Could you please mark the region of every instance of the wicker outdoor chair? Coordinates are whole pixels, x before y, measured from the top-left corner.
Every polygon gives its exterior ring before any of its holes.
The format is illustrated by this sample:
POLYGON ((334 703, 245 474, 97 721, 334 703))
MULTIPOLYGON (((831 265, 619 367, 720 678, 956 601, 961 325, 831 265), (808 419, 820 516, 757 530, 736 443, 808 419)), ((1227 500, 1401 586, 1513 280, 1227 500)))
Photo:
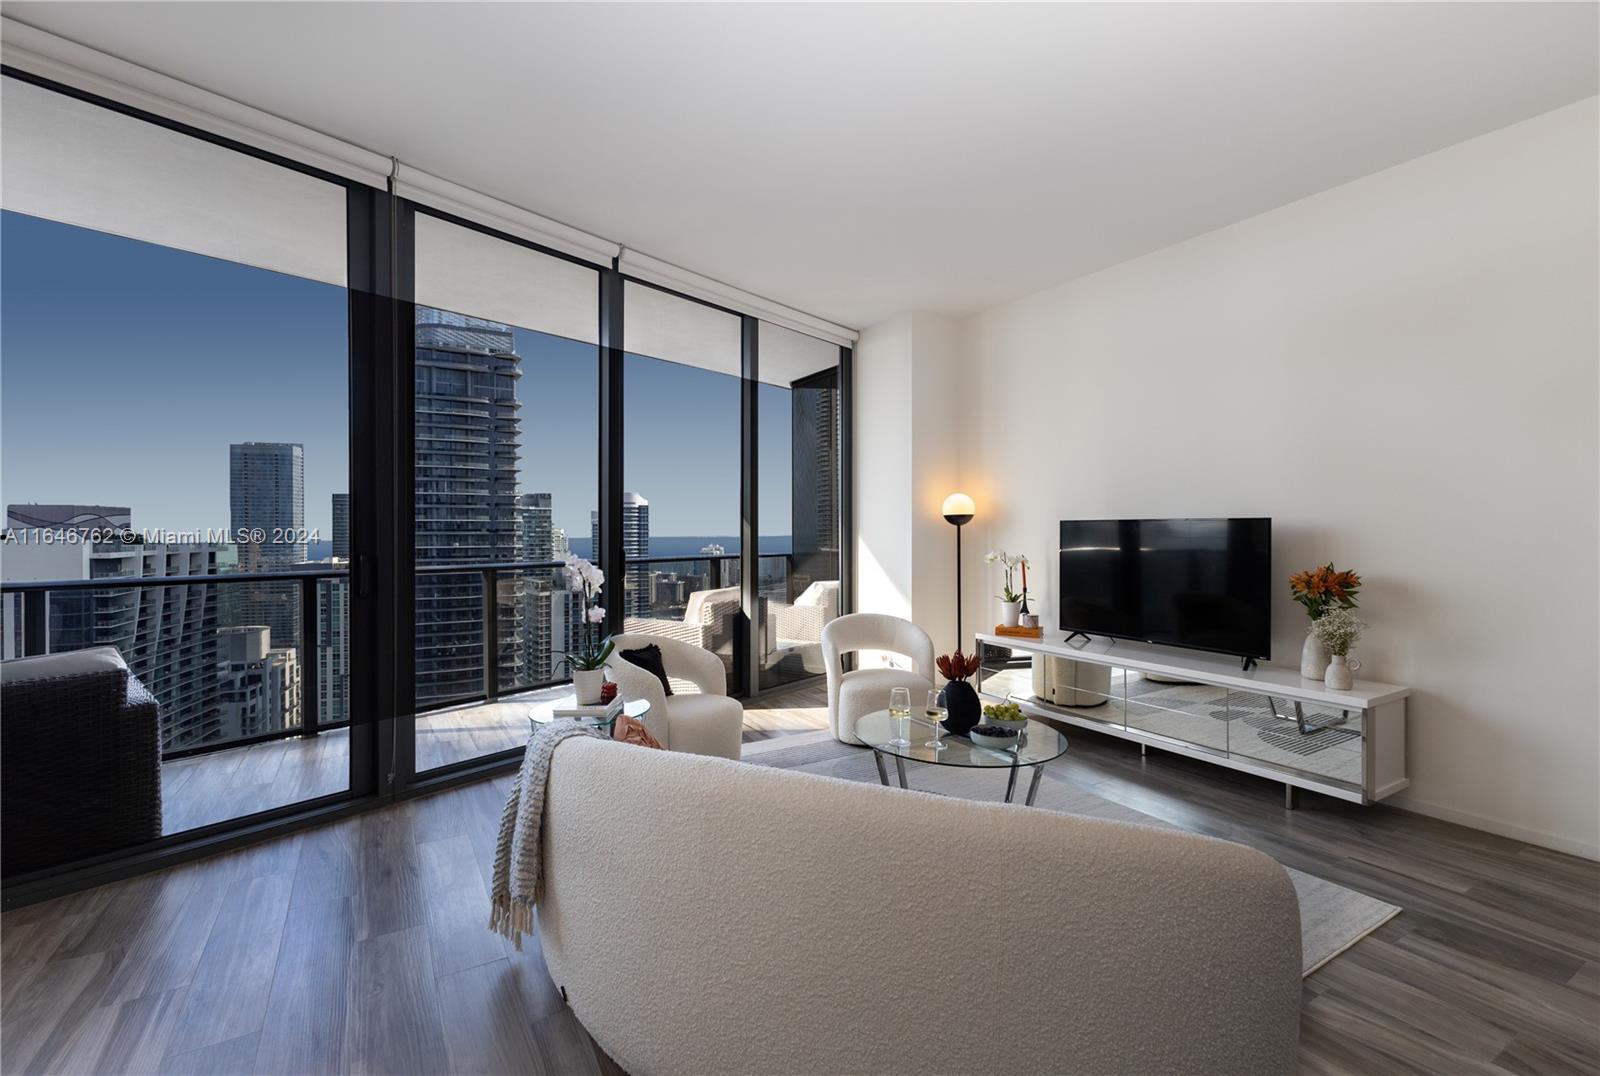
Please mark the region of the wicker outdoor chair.
POLYGON ((114 646, 0 662, 0 874, 9 880, 28 873, 136 845, 162 836, 160 720, 158 701, 129 671, 114 646))

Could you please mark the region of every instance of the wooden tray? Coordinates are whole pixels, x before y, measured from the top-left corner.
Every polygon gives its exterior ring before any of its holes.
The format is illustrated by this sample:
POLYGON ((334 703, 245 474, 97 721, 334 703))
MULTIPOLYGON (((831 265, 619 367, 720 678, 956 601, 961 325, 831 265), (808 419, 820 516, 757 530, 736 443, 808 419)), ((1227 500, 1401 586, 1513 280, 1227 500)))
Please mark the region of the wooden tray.
POLYGON ((1041 639, 1043 632, 1042 626, 1034 627, 1012 627, 997 625, 994 630, 997 635, 1007 636, 1016 638, 1041 639))

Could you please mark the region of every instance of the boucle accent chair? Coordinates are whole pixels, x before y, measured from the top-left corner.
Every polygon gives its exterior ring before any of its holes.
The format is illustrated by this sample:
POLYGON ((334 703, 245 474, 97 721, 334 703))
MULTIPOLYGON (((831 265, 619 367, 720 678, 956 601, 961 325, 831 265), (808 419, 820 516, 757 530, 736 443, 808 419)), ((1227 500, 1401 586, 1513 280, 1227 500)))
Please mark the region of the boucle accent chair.
POLYGON ((885 614, 853 613, 834 618, 823 627, 821 639, 828 694, 828 713, 831 733, 842 742, 856 744, 855 722, 866 714, 887 708, 889 695, 896 686, 910 689, 913 708, 924 705, 926 693, 933 688, 934 657, 932 641, 925 631, 909 621, 885 614), (886 651, 911 659, 916 671, 888 668, 870 668, 844 672, 843 655, 863 650, 886 651))
POLYGON ((575 737, 558 746, 549 775, 543 845, 546 891, 537 913, 546 964, 582 1024, 613 1060, 634 1076, 772 1073, 1291 1073, 1295 1066, 1301 990, 1300 921, 1295 891, 1283 867, 1253 849, 1196 835, 998 803, 985 803, 575 737), (647 825, 618 824, 619 802, 647 825), (1005 1017, 978 1018, 978 1004, 1005 1017))
POLYGON ((726 671, 720 657, 691 644, 661 635, 624 633, 613 636, 614 650, 607 662, 608 672, 625 700, 642 699, 650 703, 650 711, 641 721, 659 743, 670 751, 712 755, 733 759, 741 758, 743 711, 740 702, 726 695, 726 671), (666 695, 657 677, 623 658, 621 652, 650 645, 659 646, 667 678, 695 687, 699 691, 666 695))

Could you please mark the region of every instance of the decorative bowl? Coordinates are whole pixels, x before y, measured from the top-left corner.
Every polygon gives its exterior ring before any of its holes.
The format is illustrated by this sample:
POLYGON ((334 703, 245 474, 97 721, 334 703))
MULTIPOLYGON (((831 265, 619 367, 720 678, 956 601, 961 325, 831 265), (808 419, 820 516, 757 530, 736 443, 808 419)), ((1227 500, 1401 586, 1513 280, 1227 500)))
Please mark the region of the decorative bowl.
POLYGON ((1025 715, 1023 717, 1013 720, 1007 720, 986 716, 982 725, 993 727, 1012 730, 1020 734, 1027 727, 1028 719, 1025 715))
POLYGON ((1018 729, 985 724, 969 730, 968 735, 975 745, 998 750, 1006 750, 1016 746, 1021 738, 1018 729))

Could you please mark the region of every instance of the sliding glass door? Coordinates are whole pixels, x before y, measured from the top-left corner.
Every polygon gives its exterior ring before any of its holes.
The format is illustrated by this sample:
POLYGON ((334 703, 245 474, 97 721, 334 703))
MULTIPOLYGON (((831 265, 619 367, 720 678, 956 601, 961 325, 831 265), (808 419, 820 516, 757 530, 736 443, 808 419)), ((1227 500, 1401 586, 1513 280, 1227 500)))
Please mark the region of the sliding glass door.
POLYGON ((349 521, 351 416, 346 187, 17 79, 5 77, 0 345, 4 358, 0 446, 8 523, 0 553, 4 582, 3 657, 38 659, 7 667, 3 759, 5 835, 7 878, 365 789, 352 788, 349 521))
POLYGON ((821 631, 841 610, 841 424, 838 346, 764 321, 759 328, 759 384, 757 389, 759 570, 759 688, 765 690, 822 675, 821 631))
POLYGON ((569 552, 589 553, 589 520, 597 507, 598 271, 420 211, 415 221, 414 404, 415 694, 415 770, 420 774, 513 750, 527 741, 530 705, 559 692, 543 690, 570 679, 565 663, 579 615, 562 563, 569 552))
POLYGON ((621 599, 625 609, 624 631, 635 634, 661 635, 686 641, 715 653, 727 668, 730 691, 742 691, 740 558, 741 319, 736 315, 631 281, 624 290, 626 360, 625 375, 623 546, 627 568, 621 599))

